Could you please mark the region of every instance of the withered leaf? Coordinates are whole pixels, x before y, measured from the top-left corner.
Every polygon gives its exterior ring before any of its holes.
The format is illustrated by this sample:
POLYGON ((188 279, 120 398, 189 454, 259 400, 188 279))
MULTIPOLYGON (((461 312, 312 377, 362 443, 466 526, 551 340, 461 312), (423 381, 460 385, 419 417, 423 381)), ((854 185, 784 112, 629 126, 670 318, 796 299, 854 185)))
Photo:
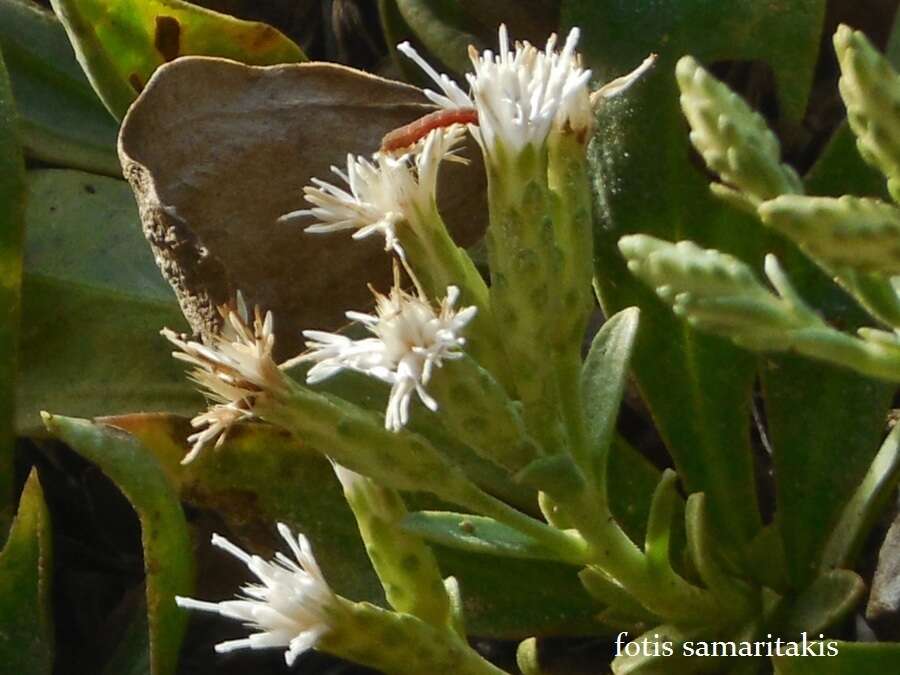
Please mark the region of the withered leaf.
MULTIPOLYGON (((409 122, 433 109, 419 89, 338 65, 318 63, 252 67, 217 58, 185 57, 159 68, 125 118, 118 143, 123 169, 136 194, 143 227, 164 276, 173 285, 185 316, 195 331, 207 337, 219 327, 216 309, 241 289, 248 302, 274 311, 279 357, 291 356, 302 349, 301 329, 333 329, 345 323, 344 310, 369 306, 372 298, 367 282, 385 289, 390 280, 391 262, 379 237, 354 242, 348 233, 307 235, 297 223, 277 223, 280 215, 304 207, 302 189, 314 177, 337 180, 328 167, 345 165, 347 153, 367 154, 376 151, 385 132, 409 122)), ((441 172, 440 207, 459 245, 472 245, 485 229, 484 175, 476 147, 464 151, 473 164, 446 163, 441 172)))

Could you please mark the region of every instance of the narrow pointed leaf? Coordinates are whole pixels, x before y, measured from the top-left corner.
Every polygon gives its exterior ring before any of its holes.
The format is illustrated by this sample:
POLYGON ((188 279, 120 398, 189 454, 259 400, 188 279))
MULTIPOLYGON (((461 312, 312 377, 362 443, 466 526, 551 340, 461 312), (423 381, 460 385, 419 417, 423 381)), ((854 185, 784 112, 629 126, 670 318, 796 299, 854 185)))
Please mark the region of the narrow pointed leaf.
POLYGON ((866 588, 865 584, 858 574, 849 570, 831 570, 823 574, 792 601, 782 631, 789 638, 800 638, 804 632, 812 636, 816 636, 825 631, 852 612, 865 596, 866 588))
POLYGON ((670 545, 673 521, 675 514, 682 510, 678 508, 679 497, 677 491, 677 473, 667 469, 663 474, 659 484, 653 496, 644 547, 648 567, 660 577, 675 574, 670 562, 670 545))
POLYGON ((606 477, 608 458, 622 397, 629 373, 630 361, 638 328, 640 312, 636 307, 622 311, 610 318, 602 327, 595 337, 583 367, 581 378, 582 397, 585 414, 589 447, 594 454, 595 468, 598 476, 606 477))
POLYGON ((83 457, 97 465, 131 502, 140 520, 144 558, 151 675, 174 675, 187 623, 187 613, 177 607, 174 600, 176 595, 191 595, 193 587, 193 560, 190 536, 178 496, 159 462, 139 440, 119 429, 85 420, 44 414, 44 421, 50 433, 65 442, 83 457))
POLYGON ((892 429, 859 485, 841 512, 840 518, 832 531, 824 550, 820 566, 822 572, 839 567, 853 567, 869 532, 888 503, 900 477, 900 424, 892 429))
POLYGON ((21 495, 17 515, 4 548, 0 553, 0 662, 6 672, 22 675, 51 675, 53 663, 53 635, 51 595, 52 547, 50 522, 37 472, 32 470, 21 495))
POLYGON ((403 523, 404 529, 428 541, 470 552, 503 557, 530 559, 561 560, 560 556, 551 549, 514 529, 487 517, 441 511, 421 511, 410 514, 403 523))
POLYGON ((13 458, 16 372, 19 355, 21 295, 25 201, 26 197, 25 170, 18 131, 18 118, 2 54, 0 52, 0 309, 0 399, 0 534, 1 542, 10 521, 13 498, 13 458))
POLYGON ((529 638, 518 645, 516 656, 517 666, 523 675, 542 675, 542 671, 540 667, 538 644, 536 638, 529 638))

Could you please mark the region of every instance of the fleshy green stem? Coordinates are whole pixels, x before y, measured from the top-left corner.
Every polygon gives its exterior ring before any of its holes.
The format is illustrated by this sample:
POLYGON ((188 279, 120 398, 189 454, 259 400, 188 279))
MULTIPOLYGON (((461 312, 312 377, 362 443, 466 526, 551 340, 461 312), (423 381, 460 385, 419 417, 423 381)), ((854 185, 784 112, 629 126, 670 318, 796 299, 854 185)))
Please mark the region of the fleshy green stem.
POLYGON ((424 437, 405 429, 398 432, 386 430, 381 416, 336 397, 314 391, 298 384, 285 374, 282 392, 256 400, 254 411, 258 417, 289 432, 304 444, 320 450, 343 466, 375 480, 383 486, 402 490, 431 492, 445 500, 458 503, 460 496, 468 494, 471 484, 462 471, 445 457, 424 437))
POLYGON ((398 229, 398 237, 403 248, 405 260, 426 292, 434 299, 445 296, 448 285, 456 285, 460 290, 460 306, 476 306, 479 312, 467 328, 467 351, 484 367, 496 375, 501 383, 507 386, 506 377, 508 371, 505 350, 493 316, 487 286, 468 254, 453 241, 436 205, 432 202, 432 207, 426 211, 416 210, 411 216, 411 220, 398 229))
POLYGON ((449 628, 439 629, 408 614, 398 614, 367 603, 353 603, 343 600, 339 618, 334 628, 324 635, 317 646, 320 650, 380 671, 388 675, 407 675, 411 673, 452 673, 456 675, 509 675, 476 653, 468 644, 449 628))
POLYGON ((546 148, 527 146, 520 154, 510 158, 498 147, 486 163, 488 174, 490 222, 486 238, 491 274, 491 303, 498 325, 502 325, 507 354, 513 369, 516 396, 523 403, 526 422, 533 436, 541 442, 549 455, 564 451, 567 447, 566 431, 560 408, 553 335, 556 321, 560 315, 558 298, 555 289, 560 270, 552 219, 552 195, 548 186, 546 148))
POLYGON ((588 546, 582 538, 574 533, 556 529, 509 506, 473 485, 460 504, 476 512, 493 518, 525 534, 542 543, 559 554, 560 558, 577 565, 588 564, 588 546))
POLYGON ((422 539, 403 530, 400 524, 409 513, 398 491, 382 487, 370 479, 335 464, 335 471, 342 485, 345 497, 356 519, 359 531, 373 566, 381 582, 388 602, 396 611, 409 614, 439 628, 445 628, 452 625, 451 605, 433 551, 422 539))
POLYGON ((648 563, 646 556, 621 528, 596 493, 587 489, 574 498, 559 505, 588 543, 590 565, 600 569, 619 584, 649 611, 668 620, 689 619, 695 622, 699 618, 717 616, 722 609, 710 593, 689 583, 676 574, 658 575, 648 563))

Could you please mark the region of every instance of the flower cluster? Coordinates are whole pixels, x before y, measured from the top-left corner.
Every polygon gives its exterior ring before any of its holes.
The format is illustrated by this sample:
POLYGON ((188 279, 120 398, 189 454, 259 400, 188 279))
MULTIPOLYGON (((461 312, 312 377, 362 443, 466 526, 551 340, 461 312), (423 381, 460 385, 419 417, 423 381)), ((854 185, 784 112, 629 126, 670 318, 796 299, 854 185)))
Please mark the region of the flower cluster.
POLYGON ((282 387, 281 374, 272 356, 274 345, 273 318, 271 313, 262 314, 259 308, 255 308, 252 322, 242 295, 237 293, 236 308, 225 305, 218 308, 224 322, 220 333, 207 345, 191 340, 168 329, 163 329, 161 333, 181 351, 172 352, 174 357, 195 366, 191 373, 191 378, 213 403, 207 410, 192 419, 192 427, 202 429, 188 438, 193 447, 181 463, 190 463, 204 447, 214 441, 217 447, 223 443, 233 423, 254 418, 253 405, 258 397, 282 387))
POLYGON ((213 535, 212 543, 242 561, 262 583, 245 585, 242 589, 243 597, 215 603, 183 597, 176 597, 177 604, 182 607, 215 613, 225 617, 242 621, 249 627, 260 630, 246 638, 222 642, 216 646, 216 651, 222 653, 244 648, 257 649, 286 646, 285 659, 289 667, 299 655, 315 646, 331 628, 335 616, 340 609, 338 597, 331 591, 314 557, 308 541, 303 534, 294 536, 286 525, 279 523, 278 530, 294 554, 294 561, 278 551, 273 561, 267 561, 256 555, 250 555, 220 535, 213 535))
POLYGON ((577 27, 570 30, 562 51, 556 51, 557 35, 551 35, 542 51, 527 42, 516 42, 512 49, 505 24, 499 28, 499 49, 497 53, 487 50, 480 54, 470 47, 470 58, 475 72, 466 75, 472 94, 467 94, 447 76, 438 73, 406 42, 397 48, 415 62, 440 87, 441 93, 426 90, 426 97, 440 107, 446 109, 476 108, 478 115, 478 127, 471 129, 488 155, 499 143, 510 152, 519 153, 526 145, 542 145, 554 126, 588 130, 592 123, 593 115, 588 86, 592 72, 581 67, 580 58, 575 50, 579 35, 577 27))
MULTIPOLYGON (((316 179, 303 192, 309 207, 286 214, 280 220, 311 219, 306 232, 323 233, 351 230, 355 240, 381 234, 395 261, 395 282, 387 293, 376 292, 373 313, 347 311, 346 317, 369 331, 364 338, 317 330, 303 331, 308 351, 280 366, 272 359, 272 317, 257 310, 252 320, 240 296, 235 309, 223 308, 223 332, 206 345, 163 331, 180 350, 175 356, 194 365, 193 379, 205 389, 213 404, 191 422, 202 429, 189 438, 193 445, 184 462, 190 461, 209 442, 222 443, 233 423, 260 415, 278 425, 280 419, 273 409, 306 401, 325 402, 311 410, 333 413, 314 430, 325 452, 331 442, 341 451, 339 436, 326 433, 347 413, 326 396, 287 383, 282 369, 299 362, 310 363, 305 383, 312 386, 348 369, 375 378, 391 386, 383 426, 395 433, 408 424, 414 397, 434 412, 440 400, 458 424, 464 442, 488 455, 517 452, 516 461, 497 464, 522 466, 541 453, 530 437, 512 389, 497 382, 482 361, 464 359, 459 366, 472 366, 474 403, 457 415, 438 389, 464 380, 431 380, 446 361, 464 358, 468 329, 475 344, 492 343, 479 339, 479 330, 493 330, 492 297, 474 264, 450 237, 436 209, 437 177, 442 161, 453 158, 467 131, 475 137, 488 161, 502 151, 513 155, 531 146, 547 151, 546 140, 555 130, 588 132, 594 120, 587 71, 574 50, 580 33, 573 28, 560 51, 553 35, 542 50, 527 43, 510 44, 505 26, 500 28, 498 52, 471 53, 474 73, 467 75, 470 93, 428 65, 407 43, 399 47, 435 81, 441 91, 425 93, 440 109, 475 111, 452 118, 478 121, 434 128, 399 155, 385 150, 369 158, 348 154, 345 168, 332 167, 337 183, 316 179), (402 264, 416 290, 405 291, 398 271, 402 264), (435 275, 429 265, 444 267, 435 275)), ((244 586, 242 598, 215 603, 179 597, 178 604, 240 620, 259 632, 216 646, 220 652, 243 648, 283 647, 289 665, 305 650, 317 646, 341 653, 334 643, 351 605, 328 588, 305 539, 279 524, 279 530, 294 552, 295 561, 279 553, 272 562, 248 554, 218 535, 212 541, 245 563, 261 583, 244 586)), ((558 533, 481 494, 459 469, 459 489, 449 497, 473 510, 513 519, 528 532, 537 532, 570 546, 569 536, 558 533)), ((448 598, 442 589, 438 597, 399 606, 387 595, 407 628, 416 626, 408 617, 440 619, 424 625, 446 644, 448 598)), ((374 423, 371 437, 390 447, 403 441, 416 450, 416 481, 402 484, 421 486, 420 474, 439 475, 445 484, 456 470, 433 448, 438 470, 420 470, 431 443, 412 433, 397 439, 374 423)), ((414 587, 432 588, 407 570, 392 577, 386 562, 376 571, 414 587)), ((337 469, 348 493, 353 493, 354 474, 337 469)), ((372 420, 369 412, 352 410, 353 419, 372 420)), ((450 672, 443 666, 417 669, 416 672, 450 672)), ((425 545, 417 539, 410 549, 418 552, 425 545)))
POLYGON ((396 431, 408 423, 411 399, 414 392, 429 409, 436 410, 437 404, 426 389, 434 368, 442 365, 443 360, 460 358, 465 340, 461 332, 477 312, 475 307, 454 308, 459 296, 458 288, 452 286, 447 289, 447 295, 436 309, 421 292, 416 295, 408 293, 396 283, 387 296, 376 292, 375 315, 349 311, 346 316, 364 326, 374 337, 354 340, 344 335, 312 330, 304 331, 310 351, 300 359, 317 363, 307 373, 307 384, 315 384, 343 370, 357 371, 384 381, 392 386, 385 418, 385 428, 396 431))
POLYGON ((413 220, 417 214, 426 213, 431 207, 435 198, 439 165, 444 160, 452 157, 465 132, 462 126, 456 125, 447 129, 437 129, 428 134, 411 152, 397 157, 387 154, 377 153, 372 161, 360 156, 348 155, 346 171, 334 166, 332 170, 346 185, 346 189, 314 177, 313 184, 304 188, 305 199, 313 208, 299 210, 283 215, 281 221, 289 221, 299 218, 314 218, 317 222, 305 228, 307 233, 328 233, 345 230, 354 230, 353 239, 362 239, 377 233, 385 237, 385 250, 392 250, 402 255, 402 248, 397 237, 397 228, 401 222, 413 220))

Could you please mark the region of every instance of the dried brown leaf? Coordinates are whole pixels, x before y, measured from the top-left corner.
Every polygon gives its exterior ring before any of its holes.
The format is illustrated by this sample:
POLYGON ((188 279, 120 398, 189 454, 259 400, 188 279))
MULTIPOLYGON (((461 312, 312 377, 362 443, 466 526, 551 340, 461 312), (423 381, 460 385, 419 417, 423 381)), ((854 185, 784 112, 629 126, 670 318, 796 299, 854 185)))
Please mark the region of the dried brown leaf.
MULTIPOLYGON (((119 151, 123 169, 136 194, 144 231, 164 275, 174 288, 186 317, 195 331, 207 336, 218 328, 219 315, 214 308, 241 290, 249 302, 275 312, 279 359, 300 351, 302 328, 332 329, 344 323, 344 310, 369 306, 368 281, 384 288, 389 282, 391 265, 380 240, 352 241, 349 233, 306 235, 300 225, 276 222, 280 215, 304 207, 301 190, 314 177, 331 180, 330 165, 344 165, 347 152, 363 154, 375 152, 384 133, 432 110, 419 89, 334 64, 315 63, 256 68, 217 58, 185 57, 159 68, 127 115, 120 134, 119 151)), ((468 166, 449 162, 443 169, 439 193, 442 210, 461 246, 473 244, 484 230, 484 173, 477 161, 468 166)), ((474 160, 478 151, 470 147, 465 154, 474 160)))

